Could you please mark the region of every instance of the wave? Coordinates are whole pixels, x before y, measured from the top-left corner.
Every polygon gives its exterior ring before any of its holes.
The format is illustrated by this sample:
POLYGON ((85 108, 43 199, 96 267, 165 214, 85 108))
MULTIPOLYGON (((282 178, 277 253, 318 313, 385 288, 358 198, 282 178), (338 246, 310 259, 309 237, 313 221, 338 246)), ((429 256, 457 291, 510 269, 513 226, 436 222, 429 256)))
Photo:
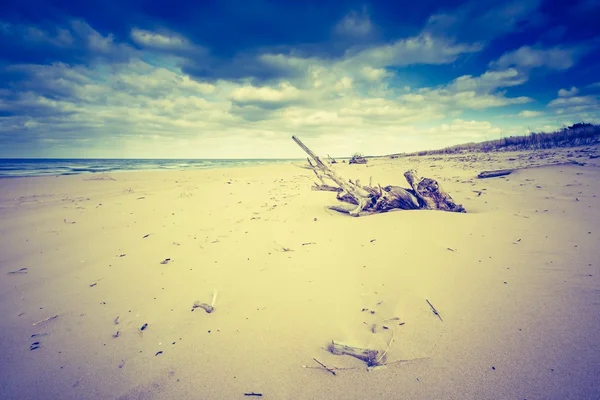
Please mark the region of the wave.
POLYGON ((133 171, 211 169, 241 166, 262 165, 272 163, 290 162, 290 159, 225 159, 221 160, 207 159, 190 160, 185 159, 58 159, 0 159, 0 177, 24 177, 58 175, 68 175, 106 173, 133 171))

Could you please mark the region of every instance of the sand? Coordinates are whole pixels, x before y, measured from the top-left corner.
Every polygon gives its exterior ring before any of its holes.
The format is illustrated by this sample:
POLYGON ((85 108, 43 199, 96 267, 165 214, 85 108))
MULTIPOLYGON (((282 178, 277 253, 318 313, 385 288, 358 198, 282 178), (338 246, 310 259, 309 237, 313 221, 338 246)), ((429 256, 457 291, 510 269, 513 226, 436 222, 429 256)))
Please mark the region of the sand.
POLYGON ((480 154, 371 160, 367 165, 336 165, 337 172, 348 178, 406 186, 401 173, 415 167, 421 175, 437 179, 469 213, 459 214, 434 211, 404 211, 354 218, 325 209, 336 201, 333 193, 311 191, 313 173, 290 164, 182 172, 137 172, 0 180, 0 399, 235 399, 254 392, 266 399, 592 399, 600 398, 600 295, 600 159, 589 159, 589 151, 570 150, 529 153, 480 154), (368 372, 363 361, 326 351, 332 340, 387 352, 387 368, 368 372), (505 177, 476 180, 478 171, 542 162, 556 162, 574 158, 587 164, 524 169, 505 177), (213 313, 192 306, 197 302, 210 304, 216 290, 213 313), (399 320, 386 322, 373 333, 372 325, 396 316, 399 320), (336 370, 335 376, 319 366, 313 358, 336 370), (431 310, 426 299, 439 311, 442 321, 431 310))

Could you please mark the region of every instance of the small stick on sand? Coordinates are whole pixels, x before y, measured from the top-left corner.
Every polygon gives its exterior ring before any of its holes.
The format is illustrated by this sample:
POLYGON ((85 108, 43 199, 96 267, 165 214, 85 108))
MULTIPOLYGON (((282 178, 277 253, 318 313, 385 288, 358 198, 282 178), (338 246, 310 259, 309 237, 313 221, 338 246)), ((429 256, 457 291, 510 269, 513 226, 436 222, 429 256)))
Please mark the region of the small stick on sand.
POLYGON ((262 397, 262 394, 260 393, 250 392, 248 393, 244 393, 244 396, 251 396, 262 397))
POLYGON ((395 328, 392 332, 392 335, 389 341, 386 349, 383 353, 377 360, 377 365, 381 365, 381 362, 389 350, 392 342, 394 338, 395 330, 395 328))
POLYGON ((441 316, 437 310, 435 308, 429 301, 427 298, 426 301, 429 305, 431 308, 433 313, 443 322, 443 320, 441 316))
POLYGON ((214 289, 213 294, 212 300, 211 303, 211 307, 215 308, 214 307, 215 303, 216 303, 217 295, 218 294, 217 289, 214 289))
POLYGON ((35 326, 42 323, 52 320, 58 317, 58 315, 55 315, 47 318, 34 323, 33 322, 33 326, 35 326))
POLYGON ((11 271, 7 273, 9 274, 27 274, 28 268, 21 268, 21 269, 15 271, 11 271))
POLYGON ((336 372, 319 361, 315 358, 312 359, 316 362, 333 375, 336 376, 336 372))

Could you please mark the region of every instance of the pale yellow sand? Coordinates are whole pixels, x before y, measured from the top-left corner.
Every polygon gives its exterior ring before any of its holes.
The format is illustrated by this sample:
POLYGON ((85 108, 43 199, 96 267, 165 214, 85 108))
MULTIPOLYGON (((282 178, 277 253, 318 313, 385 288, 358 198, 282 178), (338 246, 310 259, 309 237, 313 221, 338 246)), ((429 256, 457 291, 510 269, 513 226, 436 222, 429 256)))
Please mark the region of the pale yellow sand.
MULTIPOLYGON (((237 399, 252 391, 267 399, 597 399, 600 395, 600 212, 600 170, 595 159, 577 158, 591 164, 522 170, 507 177, 479 180, 472 179, 481 170, 499 168, 528 160, 529 153, 514 154, 372 160, 368 165, 337 165, 337 170, 347 178, 406 186, 401 173, 414 166, 423 175, 437 179, 468 211, 467 215, 430 211, 400 211, 355 219, 324 209, 335 202, 333 193, 310 191, 313 173, 288 164, 232 169, 184 172, 145 172, 112 174, 113 180, 96 180, 104 174, 0 180, 0 399, 237 399), (384 351, 395 331, 386 361, 413 360, 368 373, 363 362, 346 356, 334 356, 323 349, 332 339, 384 351), (210 303, 215 289, 218 293, 213 314, 192 308, 195 301, 210 303), (393 316, 401 320, 387 322, 388 330, 371 331, 372 324, 393 316), (319 367, 314 358, 331 367, 356 369, 338 371, 336 377, 319 367), (443 323, 430 311, 426 298, 439 310, 443 323), (34 341, 40 341, 40 349, 29 351, 34 341), (27 274, 7 274, 26 267, 27 274), (34 324, 56 314, 56 319, 34 324), (49 335, 31 339, 36 332, 49 335)), ((557 161, 576 156, 561 150, 549 158, 557 161)))

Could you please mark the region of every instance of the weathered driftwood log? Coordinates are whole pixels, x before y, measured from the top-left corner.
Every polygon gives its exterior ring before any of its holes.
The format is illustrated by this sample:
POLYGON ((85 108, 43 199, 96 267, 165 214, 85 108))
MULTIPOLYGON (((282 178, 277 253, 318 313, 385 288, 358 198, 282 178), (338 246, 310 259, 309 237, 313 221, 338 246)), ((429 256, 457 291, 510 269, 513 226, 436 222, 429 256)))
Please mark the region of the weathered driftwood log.
POLYGON ((404 175, 408 183, 410 184, 419 200, 420 208, 434 210, 439 210, 455 212, 466 212, 463 206, 455 203, 451 196, 442 189, 437 181, 427 178, 418 179, 416 170, 408 170, 404 175))
POLYGON ((348 355, 354 357, 367 363, 368 366, 374 366, 378 365, 377 354, 378 356, 378 351, 376 350, 360 348, 348 345, 334 340, 330 345, 329 349, 333 354, 338 355, 348 355))
POLYGON ((478 174, 477 178, 484 179, 484 178, 488 178, 504 176, 511 174, 514 170, 512 169, 501 169, 503 170, 483 171, 478 174))
POLYGON ((357 153, 353 155, 349 161, 349 164, 365 164, 367 163, 367 159, 362 156, 361 154, 357 153))
POLYGON ((371 179, 369 186, 361 186, 358 179, 354 182, 345 180, 321 161, 315 154, 296 137, 291 138, 310 156, 308 160, 309 166, 303 167, 312 170, 322 184, 315 183, 312 190, 337 191, 336 198, 343 203, 328 207, 330 209, 355 216, 384 212, 394 209, 402 209, 406 210, 419 209, 441 210, 455 212, 466 212, 461 204, 456 204, 450 195, 443 190, 437 181, 427 178, 419 179, 415 170, 406 171, 405 177, 412 189, 405 189, 397 186, 371 187, 371 179), (339 188, 334 187, 325 183, 325 177, 333 181, 339 188), (315 164, 311 163, 310 158, 314 160, 315 164))

